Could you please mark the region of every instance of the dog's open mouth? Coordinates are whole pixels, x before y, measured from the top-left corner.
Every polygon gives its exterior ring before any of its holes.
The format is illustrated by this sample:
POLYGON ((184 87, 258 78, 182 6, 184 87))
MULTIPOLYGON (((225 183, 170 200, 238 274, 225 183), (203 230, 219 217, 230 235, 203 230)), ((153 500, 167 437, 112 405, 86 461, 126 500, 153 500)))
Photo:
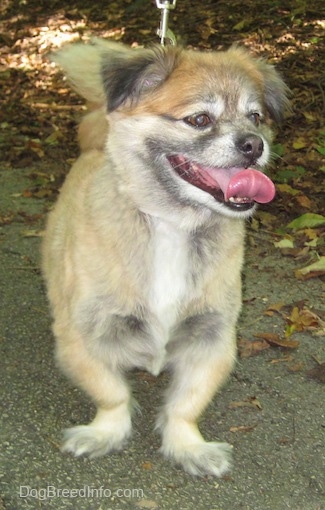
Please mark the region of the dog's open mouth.
POLYGON ((270 202, 275 197, 275 187, 273 183, 266 175, 259 171, 251 168, 211 168, 202 166, 195 162, 189 160, 181 155, 170 155, 168 160, 174 170, 182 179, 206 192, 210 194, 218 201, 222 202, 230 208, 237 210, 247 210, 253 207, 255 202, 262 203, 270 202))

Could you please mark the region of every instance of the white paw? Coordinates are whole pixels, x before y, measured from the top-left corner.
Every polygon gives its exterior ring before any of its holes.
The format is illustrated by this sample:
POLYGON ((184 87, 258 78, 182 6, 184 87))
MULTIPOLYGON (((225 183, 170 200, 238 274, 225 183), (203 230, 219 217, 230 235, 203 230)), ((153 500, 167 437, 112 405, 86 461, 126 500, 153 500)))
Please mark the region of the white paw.
POLYGON ((64 431, 64 441, 61 450, 64 452, 69 452, 76 456, 86 455, 92 458, 105 455, 112 451, 120 450, 123 446, 126 439, 130 436, 131 430, 121 431, 113 433, 109 430, 97 427, 93 425, 86 426, 78 426, 64 431))
POLYGON ((193 475, 198 476, 213 475, 219 477, 221 476, 229 470, 231 465, 231 455, 232 447, 228 443, 208 442, 210 443, 203 442, 185 446, 181 448, 173 449, 162 447, 161 450, 164 455, 172 459, 178 464, 182 466, 185 471, 193 475))

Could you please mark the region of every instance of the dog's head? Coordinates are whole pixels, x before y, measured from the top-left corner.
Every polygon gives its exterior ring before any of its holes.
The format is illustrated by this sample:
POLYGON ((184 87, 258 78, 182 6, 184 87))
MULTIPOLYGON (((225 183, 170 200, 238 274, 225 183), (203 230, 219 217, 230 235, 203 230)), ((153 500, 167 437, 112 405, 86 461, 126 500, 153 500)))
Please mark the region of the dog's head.
POLYGON ((227 217, 245 217, 252 213, 257 202, 265 203, 273 199, 275 191, 273 183, 260 171, 269 161, 272 136, 270 125, 272 121, 279 122, 288 103, 286 86, 274 68, 262 60, 253 58, 244 49, 232 48, 225 52, 203 52, 189 51, 173 47, 155 47, 151 49, 130 50, 116 45, 109 45, 106 52, 102 47, 102 75, 107 102, 110 127, 110 134, 107 148, 115 160, 119 158, 122 164, 117 166, 127 169, 127 175, 123 175, 140 206, 153 212, 153 203, 160 210, 181 207, 218 212, 227 217))
POLYGON ((158 186, 160 192, 174 198, 178 203, 191 204, 195 207, 203 206, 228 216, 246 216, 252 212, 257 202, 264 203, 273 199, 275 191, 273 183, 260 171, 268 162, 270 155, 270 144, 272 137, 270 126, 271 120, 280 121, 287 104, 287 88, 275 69, 261 60, 252 58, 245 50, 233 48, 225 52, 203 52, 186 51, 171 47, 157 47, 151 50, 132 51, 116 58, 104 60, 103 75, 113 133, 115 122, 119 137, 126 131, 131 138, 122 142, 132 150, 124 149, 125 157, 134 157, 134 172, 144 173, 136 164, 139 158, 154 171, 143 183, 144 187, 158 186))

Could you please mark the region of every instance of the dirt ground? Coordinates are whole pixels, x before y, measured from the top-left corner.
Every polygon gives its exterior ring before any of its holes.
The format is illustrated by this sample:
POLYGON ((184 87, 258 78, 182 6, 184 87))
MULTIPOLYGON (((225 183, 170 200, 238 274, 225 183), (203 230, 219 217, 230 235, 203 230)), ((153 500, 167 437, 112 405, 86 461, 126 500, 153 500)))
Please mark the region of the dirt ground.
POLYGON ((279 66, 293 91, 293 111, 279 131, 275 150, 279 156, 270 170, 278 189, 274 203, 262 208, 248 225, 244 287, 244 306, 238 329, 239 358, 235 371, 202 418, 201 429, 206 439, 226 441, 233 445, 233 469, 223 478, 193 478, 163 459, 159 453, 159 437, 153 430, 155 416, 168 376, 164 373, 157 379, 139 370, 130 375, 141 410, 134 416, 134 435, 123 451, 100 459, 75 459, 60 452, 61 430, 74 424, 90 422, 95 410, 86 397, 67 382, 54 364, 51 325, 40 268, 39 248, 46 215, 57 195, 58 188, 77 152, 76 139, 76 120, 84 110, 81 101, 70 92, 44 55, 64 40, 93 34, 121 40, 130 44, 145 44, 155 39, 154 33, 159 20, 154 4, 144 0, 108 2, 70 2, 68 7, 62 1, 7 1, 1 7, 1 70, 0 195, 0 275, 1 289, 0 330, 2 402, 1 427, 1 489, 0 510, 35 509, 121 510, 125 509, 232 510, 325 510, 325 445, 324 366, 325 360, 323 271, 308 268, 322 258, 324 246, 321 215, 323 211, 322 168, 324 93, 321 78, 321 2, 253 2, 228 3, 179 1, 170 21, 173 30, 182 36, 183 44, 204 48, 221 48, 237 41, 270 58, 279 66), (291 221, 306 215, 319 223, 288 227, 291 221))

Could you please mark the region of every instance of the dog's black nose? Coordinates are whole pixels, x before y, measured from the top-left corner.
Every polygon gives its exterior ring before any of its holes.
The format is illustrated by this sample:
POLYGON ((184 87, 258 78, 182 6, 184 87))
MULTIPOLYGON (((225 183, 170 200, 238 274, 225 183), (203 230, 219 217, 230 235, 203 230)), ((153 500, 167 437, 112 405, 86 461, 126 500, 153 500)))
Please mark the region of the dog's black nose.
POLYGON ((237 149, 244 155, 250 165, 256 162, 258 158, 262 155, 264 146, 262 138, 258 136, 253 134, 252 134, 242 136, 237 139, 235 144, 237 149))

